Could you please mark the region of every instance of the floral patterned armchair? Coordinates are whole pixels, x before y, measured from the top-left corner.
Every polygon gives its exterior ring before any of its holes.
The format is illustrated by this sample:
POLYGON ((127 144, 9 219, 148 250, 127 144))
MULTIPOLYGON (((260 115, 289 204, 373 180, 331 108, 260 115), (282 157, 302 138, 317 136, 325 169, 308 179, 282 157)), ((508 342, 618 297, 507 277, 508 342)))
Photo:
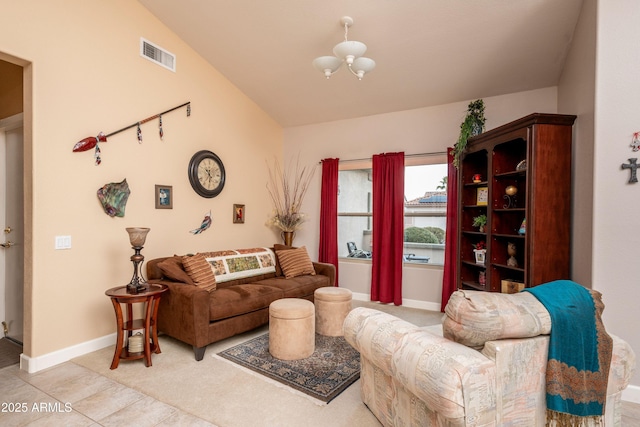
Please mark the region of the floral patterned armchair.
MULTIPOLYGON (((504 294, 464 290, 455 292, 448 303, 442 327, 419 327, 383 312, 362 307, 352 310, 345 320, 343 328, 346 340, 361 353, 361 399, 384 426, 544 426, 546 421, 545 376, 551 319, 544 306, 530 293, 504 294)), ((626 342, 613 335, 613 351, 609 375, 604 421, 606 426, 621 426, 621 395, 635 369, 635 354, 626 342)))

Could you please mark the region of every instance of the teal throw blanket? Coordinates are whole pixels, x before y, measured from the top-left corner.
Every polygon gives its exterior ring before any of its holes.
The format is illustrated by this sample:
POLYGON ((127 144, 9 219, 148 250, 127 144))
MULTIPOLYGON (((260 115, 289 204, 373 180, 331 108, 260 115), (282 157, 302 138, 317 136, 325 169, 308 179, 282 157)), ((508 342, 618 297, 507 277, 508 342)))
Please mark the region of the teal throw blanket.
POLYGON ((581 417, 601 417, 604 413, 608 376, 612 351, 612 339, 605 331, 601 316, 604 306, 599 292, 587 289, 571 280, 559 280, 523 290, 531 293, 545 306, 551 317, 551 328, 546 376, 547 421, 554 419, 561 425, 577 425, 581 417))

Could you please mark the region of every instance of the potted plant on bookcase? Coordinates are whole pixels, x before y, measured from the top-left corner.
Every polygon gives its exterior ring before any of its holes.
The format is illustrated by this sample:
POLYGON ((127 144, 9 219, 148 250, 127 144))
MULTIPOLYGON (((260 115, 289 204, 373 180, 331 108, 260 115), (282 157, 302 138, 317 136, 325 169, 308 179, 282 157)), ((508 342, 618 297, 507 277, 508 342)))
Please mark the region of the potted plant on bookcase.
POLYGON ((485 108, 482 98, 469 103, 465 119, 460 126, 460 133, 457 141, 452 149, 452 153, 454 157, 453 163, 456 168, 459 166, 460 157, 466 148, 468 138, 482 133, 485 129, 485 118, 484 114, 485 108))
POLYGON ((480 232, 484 232, 487 222, 487 218, 486 214, 482 214, 473 218, 473 221, 472 226, 474 227, 478 227, 479 231, 480 232))

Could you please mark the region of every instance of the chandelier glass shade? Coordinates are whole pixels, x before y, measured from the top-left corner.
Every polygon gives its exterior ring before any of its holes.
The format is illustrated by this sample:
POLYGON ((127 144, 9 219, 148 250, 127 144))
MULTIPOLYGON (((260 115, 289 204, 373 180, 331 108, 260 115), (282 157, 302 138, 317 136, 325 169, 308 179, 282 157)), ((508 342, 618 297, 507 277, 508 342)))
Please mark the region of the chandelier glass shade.
POLYGON ((342 64, 346 64, 351 73, 355 75, 360 81, 365 74, 372 71, 375 67, 375 60, 361 56, 366 52, 367 47, 364 43, 357 41, 350 41, 347 39, 348 35, 348 29, 353 23, 353 19, 347 16, 341 18, 341 22, 345 29, 345 40, 339 43, 334 47, 333 52, 335 56, 322 56, 315 59, 312 64, 318 70, 324 73, 327 80, 332 75, 339 70, 342 64))

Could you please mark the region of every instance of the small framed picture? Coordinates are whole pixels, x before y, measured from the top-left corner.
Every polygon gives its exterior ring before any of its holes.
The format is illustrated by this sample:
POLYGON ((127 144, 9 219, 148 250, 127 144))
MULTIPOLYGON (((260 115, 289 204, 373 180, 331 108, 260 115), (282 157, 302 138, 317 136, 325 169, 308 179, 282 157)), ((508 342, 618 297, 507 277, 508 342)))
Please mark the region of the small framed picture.
POLYGON ((242 224, 244 223, 245 215, 245 205, 243 204, 234 204, 233 207, 233 223, 238 223, 242 224))
POLYGON ((155 209, 173 209, 173 195, 172 186, 162 185, 155 185, 155 209))
POLYGON ((480 206, 487 205, 488 205, 488 187, 478 187, 477 190, 477 202, 476 204, 480 206))

